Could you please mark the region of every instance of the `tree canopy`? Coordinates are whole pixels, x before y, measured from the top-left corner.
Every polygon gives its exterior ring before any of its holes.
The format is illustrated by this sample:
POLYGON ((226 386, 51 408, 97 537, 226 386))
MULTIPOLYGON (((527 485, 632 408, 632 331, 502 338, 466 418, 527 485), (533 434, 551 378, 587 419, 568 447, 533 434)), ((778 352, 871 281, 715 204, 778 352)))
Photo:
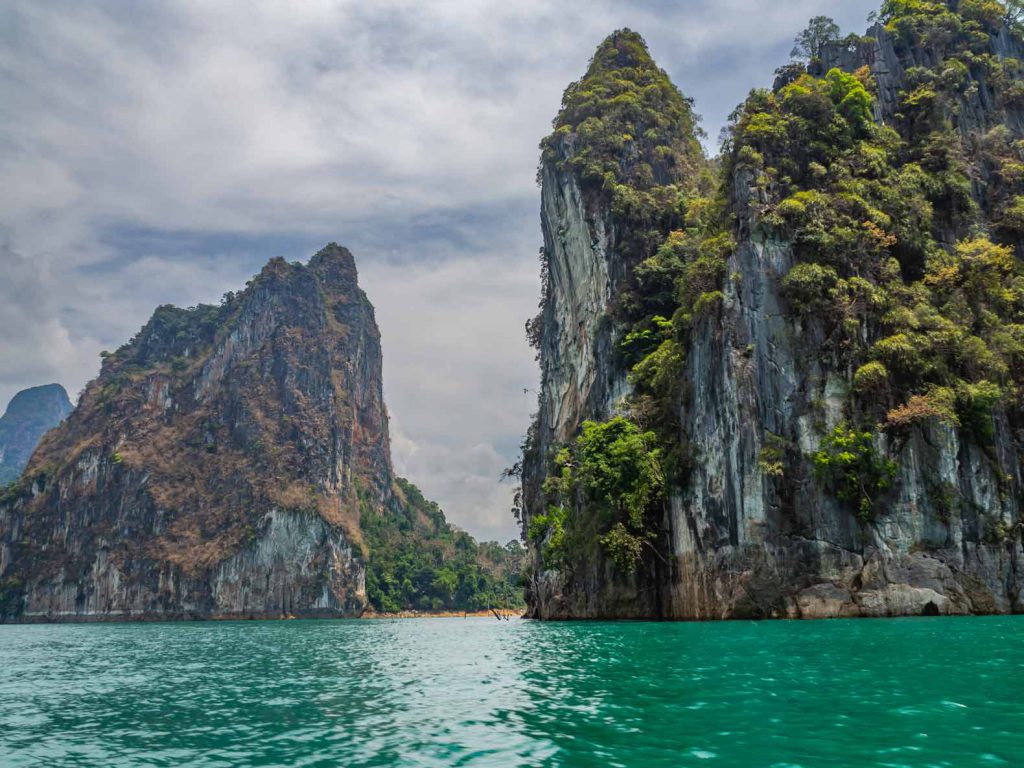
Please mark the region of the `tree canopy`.
POLYGON ((808 61, 820 57, 821 51, 824 45, 831 42, 837 42, 840 38, 841 30, 832 18, 821 15, 812 18, 805 29, 794 39, 794 47, 791 52, 792 59, 808 61))

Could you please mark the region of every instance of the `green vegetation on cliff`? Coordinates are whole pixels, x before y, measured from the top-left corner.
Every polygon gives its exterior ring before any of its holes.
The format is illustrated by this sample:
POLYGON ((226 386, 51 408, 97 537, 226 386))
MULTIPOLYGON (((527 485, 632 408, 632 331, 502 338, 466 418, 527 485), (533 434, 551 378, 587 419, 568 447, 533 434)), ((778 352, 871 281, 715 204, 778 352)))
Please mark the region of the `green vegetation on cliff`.
POLYGON ((661 212, 676 205, 680 182, 689 183, 702 155, 692 106, 652 59, 641 36, 626 28, 609 36, 598 48, 584 77, 566 88, 553 133, 541 142, 542 158, 560 169, 573 169, 587 186, 601 189, 622 210, 661 212))
POLYGON ((816 474, 832 486, 837 498, 854 506, 859 517, 865 521, 872 520, 876 514, 879 497, 891 486, 896 473, 896 463, 880 456, 874 444, 874 435, 869 431, 856 431, 841 423, 822 439, 819 450, 812 457, 816 474))
POLYGON ((855 369, 856 417, 867 429, 877 420, 893 430, 933 418, 968 427, 982 441, 990 434, 992 407, 1019 407, 1024 360, 1024 279, 1012 246, 1019 242, 1015 210, 1024 188, 1023 144, 998 120, 963 126, 979 87, 990 87, 1000 110, 1016 108, 1020 62, 991 54, 990 43, 1006 12, 999 2, 885 2, 880 18, 903 52, 915 62, 927 51, 936 63, 907 67, 908 85, 888 126, 873 121, 875 82, 866 67, 850 75, 834 68, 819 76, 804 72, 775 92, 754 91, 737 113, 726 149, 730 173, 747 173, 767 203, 758 213, 764 236, 792 242, 799 260, 782 284, 796 314, 826 319, 830 350, 837 360, 855 369), (977 179, 987 180, 985 197, 972 193, 977 179))
MULTIPOLYGON (((633 266, 655 256, 671 231, 696 226, 706 213, 702 196, 713 183, 706 172, 707 164, 697 137, 700 133, 690 100, 684 97, 652 59, 642 38, 626 28, 609 36, 598 48, 583 78, 566 88, 560 113, 554 121, 554 132, 542 141, 542 166, 575 173, 592 205, 607 205, 617 224, 617 248, 633 266)), ((668 307, 642 299, 649 291, 640 283, 622 300, 619 312, 629 322, 641 324, 660 312, 671 314, 675 300, 668 296, 668 307)), ((668 254, 636 278, 654 281, 663 290, 670 291, 674 276, 664 271, 680 268, 668 254)))
POLYGON ((665 498, 665 479, 655 433, 642 431, 633 423, 621 416, 604 423, 585 422, 573 448, 562 449, 555 458, 556 473, 548 477, 543 489, 552 501, 547 512, 530 520, 528 539, 539 543, 546 567, 570 566, 578 555, 598 541, 620 569, 632 570, 655 538, 665 498))
MULTIPOLYGON (((547 459, 552 473, 543 490, 549 509, 531 520, 527 537, 539 544, 548 565, 570 565, 590 555, 595 541, 621 569, 632 571, 646 549, 654 550, 658 515, 664 500, 666 472, 677 476, 685 459, 671 433, 670 413, 682 395, 677 376, 664 374, 681 366, 685 338, 694 321, 715 306, 732 239, 722 226, 726 206, 714 168, 704 157, 692 105, 653 61, 641 36, 627 29, 611 34, 598 48, 583 78, 566 89, 554 132, 542 142, 542 172, 574 173, 591 209, 606 209, 614 222, 617 252, 630 268, 609 312, 620 367, 632 371, 637 392, 628 415, 600 424, 587 421, 576 444, 547 459)), ((540 317, 528 325, 531 340, 539 344, 540 317)))
POLYGON ((396 612, 407 610, 482 610, 491 607, 519 607, 523 605, 520 572, 525 551, 516 540, 504 545, 493 542, 478 543, 468 534, 451 526, 436 503, 427 500, 416 486, 398 477, 395 483, 400 493, 396 503, 379 512, 364 505, 360 525, 368 549, 366 583, 367 596, 375 611, 396 612))
POLYGON ((836 414, 815 420, 817 447, 800 451, 792 438, 766 433, 758 467, 782 493, 788 483, 815 482, 866 523, 878 518, 897 479, 894 457, 915 427, 944 424, 1001 466, 991 447, 1000 417, 1019 424, 1024 395, 1024 267, 1019 256, 1024 237, 1024 64, 1009 52, 1020 51, 1020 5, 989 0, 886 0, 871 35, 842 37, 834 21, 818 16, 797 39, 793 63, 780 68, 774 89, 755 89, 733 115, 720 158, 706 162, 696 146, 696 122, 689 104, 658 69, 635 32, 617 32, 601 44, 584 78, 567 89, 553 134, 544 140, 541 173, 573 171, 615 228, 617 255, 627 271, 607 309, 618 367, 628 373, 632 390, 604 424, 581 422, 576 443, 553 447, 547 457, 542 509, 529 518, 527 531, 546 567, 567 568, 588 560, 598 543, 617 568, 628 572, 649 547, 657 555, 657 502, 638 518, 631 513, 632 485, 588 487, 584 465, 614 467, 626 457, 621 441, 641 443, 657 463, 663 494, 685 489, 696 456, 679 424, 693 397, 685 374, 694 338, 717 334, 727 301, 737 301, 743 275, 728 272, 736 247, 783 247, 793 266, 778 278, 784 320, 819 353, 823 367, 845 380, 836 414), (616 439, 595 439, 606 430, 616 439))

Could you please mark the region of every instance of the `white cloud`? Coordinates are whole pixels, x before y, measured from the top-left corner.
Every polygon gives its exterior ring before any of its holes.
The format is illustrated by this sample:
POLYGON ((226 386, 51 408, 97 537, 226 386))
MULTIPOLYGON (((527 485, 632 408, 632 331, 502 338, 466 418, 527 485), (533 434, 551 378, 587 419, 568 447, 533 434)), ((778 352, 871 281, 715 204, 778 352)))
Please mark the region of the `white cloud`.
POLYGON ((385 395, 391 409, 395 469, 418 484, 428 498, 439 499, 450 519, 481 537, 506 541, 515 535, 510 514, 512 488, 497 483, 502 470, 513 463, 514 452, 537 397, 525 390, 536 386, 532 352, 524 342, 523 320, 537 296, 535 260, 458 257, 435 263, 373 262, 361 268, 360 282, 376 305, 384 352, 385 395))
POLYGON ((117 0, 97 3, 13 1, 0 9, 0 234, 0 401, 25 386, 58 379, 74 393, 98 369, 97 353, 131 337, 157 304, 207 302, 240 285, 272 254, 305 259, 322 243, 334 239, 353 248, 384 333, 386 393, 396 421, 396 463, 471 532, 504 539, 515 533, 507 511, 507 488, 495 485, 496 472, 511 461, 532 403, 537 374, 521 328, 536 306, 537 192, 534 182, 538 139, 548 131, 565 85, 581 75, 595 46, 610 30, 627 25, 646 35, 654 56, 704 113, 710 138, 751 86, 769 84, 773 68, 785 60, 792 36, 811 15, 826 12, 855 30, 876 0, 797 0, 769 5, 751 0, 669 2, 441 0, 263 2, 184 0, 156 5, 117 0))

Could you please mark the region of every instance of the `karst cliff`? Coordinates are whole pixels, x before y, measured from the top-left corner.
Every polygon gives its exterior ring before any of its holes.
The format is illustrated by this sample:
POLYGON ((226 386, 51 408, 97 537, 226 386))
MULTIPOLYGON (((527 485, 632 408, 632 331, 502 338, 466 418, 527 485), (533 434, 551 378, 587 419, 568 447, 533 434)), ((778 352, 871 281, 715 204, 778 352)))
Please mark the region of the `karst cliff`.
POLYGON ((387 415, 383 401, 381 343, 372 305, 359 287, 353 255, 331 243, 305 265, 274 258, 240 292, 226 294, 220 306, 160 307, 133 340, 104 358, 101 371, 65 422, 44 437, 19 481, 6 489, 0 502, 0 617, 10 621, 353 616, 368 610, 475 608, 494 602, 495 584, 507 576, 507 551, 492 544, 486 553, 466 534, 449 526, 440 510, 392 472, 387 415))
POLYGON ((827 39, 803 61, 779 68, 772 89, 754 90, 733 116, 720 157, 707 159, 699 147, 691 105, 655 64, 638 34, 624 29, 602 42, 583 79, 567 88, 552 134, 541 143, 541 218, 544 237, 541 310, 527 328, 542 367, 538 413, 524 444, 521 519, 529 545, 528 604, 537 618, 654 618, 827 617, 1020 612, 1024 609, 1021 495, 1024 359, 1024 141, 1024 44, 998 5, 950 2, 888 3, 867 35, 827 39))

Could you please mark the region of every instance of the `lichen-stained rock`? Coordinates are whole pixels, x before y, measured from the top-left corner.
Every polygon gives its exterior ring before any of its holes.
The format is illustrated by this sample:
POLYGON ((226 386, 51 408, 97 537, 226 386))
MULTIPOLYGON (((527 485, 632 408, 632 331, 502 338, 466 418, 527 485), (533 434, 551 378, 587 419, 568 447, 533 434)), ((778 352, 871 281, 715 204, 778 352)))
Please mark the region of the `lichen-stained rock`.
POLYGON ((359 523, 360 512, 395 504, 387 422, 382 393, 380 339, 372 307, 358 284, 353 256, 332 243, 303 265, 273 259, 240 293, 227 295, 221 306, 161 307, 135 338, 104 360, 100 376, 89 384, 76 411, 40 443, 19 485, 9 490, 0 506, 0 616, 18 620, 358 615, 366 606, 364 553, 359 523))

